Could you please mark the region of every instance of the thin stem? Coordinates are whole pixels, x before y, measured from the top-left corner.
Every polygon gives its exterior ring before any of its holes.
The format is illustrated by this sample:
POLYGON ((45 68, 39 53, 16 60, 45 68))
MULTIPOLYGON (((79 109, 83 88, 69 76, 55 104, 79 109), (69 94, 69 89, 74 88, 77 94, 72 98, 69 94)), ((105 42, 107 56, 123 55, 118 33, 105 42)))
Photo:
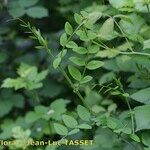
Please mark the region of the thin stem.
POLYGON ((91 42, 105 49, 108 49, 108 47, 104 46, 101 44, 95 41, 93 41, 91 42))
POLYGON ((131 108, 130 104, 127 98, 125 98, 126 102, 130 112, 131 119, 132 129, 132 133, 135 134, 135 128, 134 130, 135 126, 134 119, 133 112, 131 108))
POLYGON ((130 43, 127 37, 126 36, 126 35, 118 23, 115 19, 113 16, 113 18, 115 23, 123 35, 127 42, 132 53, 133 52, 134 52, 130 43))
POLYGON ((35 100, 39 103, 40 103, 40 99, 36 90, 33 91, 35 98, 35 100))
POLYGON ((129 55, 139 55, 146 56, 150 57, 150 54, 148 53, 135 52, 126 52, 116 51, 120 53, 120 54, 129 55))
POLYGON ((126 36, 126 35, 123 30, 115 19, 115 17, 111 17, 110 15, 106 14, 104 14, 108 17, 113 18, 114 21, 117 26, 121 32, 127 42, 129 46, 129 50, 130 48, 131 52, 135 52, 134 51, 127 37, 126 36))
MULTIPOLYGON (((19 18, 18 19, 24 26, 24 27, 28 28, 31 32, 36 38, 41 45, 42 46, 45 48, 50 58, 55 58, 53 54, 52 54, 50 49, 48 47, 46 39, 43 38, 42 35, 38 35, 41 36, 42 40, 46 40, 42 43, 40 42, 38 38, 39 38, 41 37, 37 37, 37 33, 35 32, 39 32, 40 33, 39 29, 38 31, 30 26, 30 24, 28 24, 19 18)), ((84 99, 78 90, 77 90, 67 74, 63 68, 59 65, 58 68, 62 73, 72 88, 74 92, 78 95, 79 99, 82 101, 86 108, 87 107, 90 111, 90 109, 86 103, 85 103, 84 99)), ((84 23, 84 20, 76 29, 73 33, 69 38, 68 40, 72 39, 71 38, 74 34, 84 23)))
POLYGON ((149 4, 146 4, 146 6, 149 14, 150 10, 149 4))

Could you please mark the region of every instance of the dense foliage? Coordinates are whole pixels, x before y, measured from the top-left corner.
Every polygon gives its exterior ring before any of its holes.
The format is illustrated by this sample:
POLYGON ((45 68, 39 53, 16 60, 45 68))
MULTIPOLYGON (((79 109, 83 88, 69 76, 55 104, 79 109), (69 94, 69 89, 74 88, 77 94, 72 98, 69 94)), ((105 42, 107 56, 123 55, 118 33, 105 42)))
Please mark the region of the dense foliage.
POLYGON ((123 150, 150 150, 150 21, 150 0, 60 0, 56 1, 22 0, 15 0, 11 1, 3 0, 0 3, 0 79, 1 83, 0 98, 0 140, 12 140, 18 144, 5 146, 1 144, 0 149, 21 149, 56 150, 123 150), (83 140, 83 139, 94 140, 93 145, 75 145, 66 146, 64 141, 72 139, 83 140), (48 140, 59 141, 62 145, 55 145, 35 146, 27 145, 27 142, 37 141, 46 141, 48 140))

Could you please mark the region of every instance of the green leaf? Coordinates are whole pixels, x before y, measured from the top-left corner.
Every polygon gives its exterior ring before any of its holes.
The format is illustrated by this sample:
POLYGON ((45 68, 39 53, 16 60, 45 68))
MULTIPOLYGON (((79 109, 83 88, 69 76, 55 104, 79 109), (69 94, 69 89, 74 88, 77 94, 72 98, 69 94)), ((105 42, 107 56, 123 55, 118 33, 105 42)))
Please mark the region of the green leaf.
POLYGON ((90 13, 88 17, 88 20, 93 24, 97 22, 101 17, 102 15, 102 13, 97 11, 93 11, 95 12, 90 13))
POLYGON ((27 15, 33 18, 41 18, 49 16, 48 15, 48 10, 45 8, 41 6, 36 6, 34 7, 28 8, 26 11, 27 15))
POLYGON ((110 72, 105 74, 100 78, 99 82, 101 85, 109 82, 113 80, 113 77, 114 79, 116 75, 112 72, 110 72))
POLYGON ((146 49, 150 49, 150 39, 146 40, 145 40, 143 44, 143 49, 145 50, 146 49))
POLYGON ((145 145, 150 147, 150 131, 149 131, 142 133, 142 143, 145 145))
POLYGON ((68 134, 68 135, 72 135, 77 133, 81 130, 78 129, 75 129, 71 130, 68 134))
POLYGON ((107 124, 108 128, 113 129, 113 130, 117 127, 117 123, 111 118, 108 118, 107 120, 107 124))
POLYGON ((81 24, 83 19, 84 18, 80 15, 76 13, 74 14, 74 18, 76 22, 76 23, 81 24))
POLYGON ((96 53, 100 50, 99 46, 95 45, 92 45, 88 47, 88 50, 90 54, 95 54, 96 53))
POLYGON ((73 48, 73 51, 79 54, 86 54, 87 53, 87 49, 83 47, 77 47, 73 48))
POLYGON ((61 58, 59 57, 57 58, 53 61, 53 65, 54 69, 58 68, 58 66, 59 66, 61 62, 61 58))
POLYGON ((41 72, 37 74, 37 75, 34 81, 35 82, 37 83, 45 79, 48 74, 48 70, 45 70, 41 72))
POLYGON ((140 138, 135 134, 131 134, 130 137, 132 139, 135 141, 140 143, 140 138))
POLYGON ((48 72, 48 70, 45 70, 39 73, 38 72, 37 67, 22 63, 18 69, 17 68, 17 72, 20 77, 19 77, 15 79, 8 78, 3 81, 2 87, 9 88, 15 88, 15 90, 22 89, 20 88, 25 88, 29 90, 31 90, 36 89, 42 87, 42 83, 41 81, 47 76, 48 72))
POLYGON ((87 65, 87 68, 90 70, 94 70, 99 68, 103 66, 104 64, 104 62, 96 60, 94 60, 90 61, 87 65))
POLYGON ((132 132, 131 128, 122 128, 122 133, 129 134, 133 133, 132 132))
POLYGON ((1 86, 1 87, 6 88, 13 88, 14 86, 15 90, 17 90, 21 88, 26 88, 26 84, 24 80, 21 78, 14 79, 8 78, 4 80, 2 85, 1 86))
POLYGON ((59 57, 63 58, 67 53, 67 49, 64 49, 64 50, 60 52, 57 56, 58 57, 59 57))
POLYGON ((102 26, 98 34, 99 37, 103 39, 107 39, 110 34, 114 31, 114 22, 113 18, 110 18, 106 20, 102 26))
POLYGON ((72 41, 69 41, 66 45, 67 48, 75 48, 79 46, 74 42, 72 41))
POLYGON ((92 129, 92 127, 90 125, 86 124, 82 124, 78 125, 78 128, 83 129, 92 129))
POLYGON ((78 30, 76 33, 80 38, 80 40, 85 41, 90 41, 90 39, 88 37, 86 32, 82 30, 78 30))
POLYGON ((109 0, 110 4, 114 7, 118 9, 118 8, 127 7, 133 7, 133 1, 129 0, 121 0, 123 1, 117 0, 109 0))
POLYGON ((65 31, 68 35, 72 35, 73 33, 73 29, 70 23, 68 22, 66 22, 65 25, 65 31))
POLYGON ((66 33, 62 34, 62 36, 60 38, 60 43, 63 47, 64 46, 67 44, 67 34, 66 33))
POLYGON ((82 84, 86 83, 92 80, 94 78, 92 77, 88 75, 88 76, 83 77, 81 81, 79 82, 82 84))
POLYGON ((67 115, 63 115, 63 118, 62 116, 64 124, 68 127, 71 128, 76 128, 78 124, 78 123, 74 117, 67 115))
POLYGON ((85 61, 82 59, 78 57, 70 57, 69 60, 75 64, 79 66, 85 66, 85 61))
POLYGON ((63 125, 58 123, 54 123, 54 128, 57 134, 61 135, 65 135, 64 136, 68 134, 68 129, 64 126, 63 125))
POLYGON ((80 118, 85 121, 89 121, 91 117, 91 115, 87 108, 84 107, 80 105, 78 105, 77 108, 77 112, 80 118))
POLYGON ((145 88, 147 89, 143 89, 131 95, 131 98, 139 102, 146 104, 150 104, 150 88, 145 88))
POLYGON ((38 120, 39 118, 40 120, 40 116, 39 116, 34 112, 28 112, 25 117, 25 121, 28 123, 32 123, 38 120))
POLYGON ((81 79, 81 75, 80 71, 76 68, 72 66, 68 66, 68 70, 70 74, 75 80, 80 81, 81 79))
POLYGON ((110 58, 112 58, 118 55, 119 53, 119 51, 115 49, 108 49, 100 51, 96 54, 96 57, 105 58, 105 57, 110 58))
POLYGON ((23 16, 26 12, 24 8, 23 7, 19 7, 17 8, 13 8, 9 9, 9 11, 10 15, 14 17, 15 18, 23 16))
POLYGON ((136 131, 147 129, 150 129, 150 105, 143 105, 145 106, 141 106, 135 107, 135 112, 134 110, 136 125, 136 131))
POLYGON ((51 110, 55 111, 54 112, 52 116, 53 119, 56 120, 60 120, 63 118, 60 116, 66 112, 66 106, 68 102, 67 100, 61 99, 56 99, 58 100, 53 101, 50 106, 51 110))
POLYGON ((131 18, 132 23, 129 22, 122 19, 121 20, 119 23, 122 29, 128 36, 128 38, 129 38, 134 41, 142 42, 143 45, 143 40, 140 39, 143 37, 140 37, 140 33, 139 33, 143 27, 145 23, 145 21, 140 15, 133 13, 130 15, 129 16, 130 20, 131 18))
POLYGON ((132 21, 129 16, 120 14, 113 16, 116 18, 122 18, 120 19, 130 22, 128 23, 132 23, 132 21))
POLYGON ((39 0, 24 0, 26 1, 22 0, 19 0, 18 2, 21 7, 27 7, 35 5, 39 0))

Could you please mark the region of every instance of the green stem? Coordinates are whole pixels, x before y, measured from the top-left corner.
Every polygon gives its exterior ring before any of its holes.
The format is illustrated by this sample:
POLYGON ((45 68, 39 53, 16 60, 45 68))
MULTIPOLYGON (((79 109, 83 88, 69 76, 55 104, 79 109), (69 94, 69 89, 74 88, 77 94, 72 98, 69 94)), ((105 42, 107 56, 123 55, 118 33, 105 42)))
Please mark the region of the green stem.
POLYGON ((146 6, 149 14, 150 10, 149 4, 146 4, 146 6))
POLYGON ((120 54, 129 55, 139 55, 146 56, 150 57, 150 54, 148 53, 135 52, 126 52, 116 51, 120 53, 120 54))
POLYGON ((95 41, 93 41, 91 42, 105 49, 108 49, 108 47, 104 46, 101 44, 95 41))
MULTIPOLYGON (((146 56, 150 57, 150 54, 149 53, 135 52, 136 51, 128 52, 116 51, 118 50, 115 51, 119 53, 119 54, 130 55, 139 55, 146 56)), ((92 41, 93 43, 105 49, 111 49, 111 48, 104 46, 100 44, 95 41, 92 41)))
POLYGON ((34 92, 34 95, 37 102, 40 103, 40 99, 36 90, 32 91, 34 92))
POLYGON ((135 128, 134 130, 135 126, 134 119, 133 112, 131 108, 130 104, 127 98, 125 98, 127 105, 129 109, 131 120, 132 130, 132 134, 135 134, 135 128))
POLYGON ((126 40, 129 46, 129 50, 130 48, 131 52, 134 52, 130 43, 127 37, 126 36, 126 35, 118 23, 115 19, 114 17, 113 19, 114 21, 117 26, 126 40))
MULTIPOLYGON (((74 92, 78 95, 79 99, 82 101, 86 108, 87 107, 89 109, 90 109, 86 103, 85 103, 84 99, 80 93, 81 92, 77 91, 74 85, 65 71, 61 66, 58 66, 58 68, 62 73, 72 88, 74 92)), ((17 19, 25 26, 23 27, 27 27, 36 38, 38 38, 33 29, 30 25, 31 24, 28 24, 19 18, 17 19)), ((44 42, 44 45, 42 45, 46 50, 49 56, 49 57, 54 59, 55 57, 54 56, 51 52, 51 51, 48 47, 47 42, 44 42)), ((84 23, 84 20, 75 30, 71 36, 69 37, 68 42, 70 40, 75 33, 84 23)), ((44 39, 43 36, 42 38, 44 39)))

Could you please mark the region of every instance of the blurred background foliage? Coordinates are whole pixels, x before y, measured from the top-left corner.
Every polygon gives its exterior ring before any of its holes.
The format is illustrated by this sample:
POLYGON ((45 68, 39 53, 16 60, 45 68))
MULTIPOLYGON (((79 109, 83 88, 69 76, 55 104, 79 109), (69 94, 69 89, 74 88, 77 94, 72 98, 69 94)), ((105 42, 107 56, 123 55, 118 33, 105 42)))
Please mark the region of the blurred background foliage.
MULTIPOLYGON (((104 12, 110 15, 122 14, 129 15, 132 21, 132 26, 129 22, 122 19, 120 24, 128 36, 129 39, 134 42, 134 47, 139 51, 143 46, 143 42, 145 47, 145 52, 148 52, 150 47, 149 41, 145 41, 150 38, 150 28, 149 24, 150 16, 148 13, 149 9, 149 1, 127 0, 54 0, 0 0, 0 82, 9 77, 13 78, 17 78, 16 69, 23 63, 37 67, 32 70, 40 72, 49 69, 48 74, 44 80, 41 88, 34 90, 28 90, 20 89, 16 91, 11 89, 0 89, 0 139, 5 139, 27 140, 31 137, 38 140, 41 139, 51 139, 55 140, 59 139, 53 128, 53 121, 61 121, 60 115, 66 112, 75 116, 77 115, 74 110, 80 102, 69 87, 67 83, 60 72, 53 69, 52 63, 44 50, 38 50, 34 47, 38 44, 30 39, 24 29, 20 26, 18 21, 12 18, 19 17, 25 21, 28 21, 41 30, 42 34, 47 37, 49 46, 56 55, 59 51, 60 47, 59 40, 60 36, 64 31, 64 26, 66 21, 70 22, 74 27, 75 23, 74 18, 74 13, 78 13, 82 10, 85 10, 89 12, 95 11, 104 12), (45 115, 45 113, 53 113, 49 110, 57 110, 51 117, 45 115)), ((93 73, 96 82, 100 84, 110 83, 114 77, 120 78, 122 83, 126 90, 126 92, 132 93, 143 88, 147 88, 150 86, 150 67, 149 58, 145 57, 136 56, 132 58, 127 56, 120 56, 110 59, 105 59, 105 64, 102 69, 99 69, 93 73)), ((28 149, 45 150, 53 150, 58 149, 63 150, 76 150, 80 149, 89 150, 137 150, 137 147, 142 150, 142 146, 134 142, 130 143, 119 138, 110 130, 100 128, 95 128, 91 131, 84 131, 69 137, 73 139, 90 139, 94 138, 96 144, 92 147, 66 147, 62 146, 59 148, 47 146, 45 147, 32 147, 28 149)), ((128 109, 124 101, 118 101, 123 97, 112 97, 108 94, 99 94, 99 87, 92 91, 90 91, 90 86, 85 86, 83 90, 85 93, 85 100, 94 110, 99 112, 104 111, 117 114, 119 119, 124 121, 127 115, 127 111, 128 109)), ((122 43, 123 39, 120 37, 116 39, 112 38, 112 43, 108 43, 109 45, 114 47, 120 45, 117 43, 122 43)), ((147 135, 142 135, 144 143, 147 147, 145 150, 149 150, 150 142, 145 140, 146 136, 150 137, 149 131, 147 135)), ((18 147, 9 147, 9 149, 26 149, 26 145, 18 145, 18 147)), ((140 103, 136 101, 132 101, 132 106, 139 106, 140 103)), ((67 57, 63 68, 65 68, 69 63, 67 57)), ((148 123, 145 129, 150 129, 148 123)), ((0 149, 5 149, 2 145, 0 149)), ((148 88, 147 92, 148 94, 150 92, 148 88)), ((24 69, 28 69, 27 65, 24 69)), ((144 133, 141 131, 140 135, 144 133)), ((69 55, 72 55, 70 51, 69 55)))

